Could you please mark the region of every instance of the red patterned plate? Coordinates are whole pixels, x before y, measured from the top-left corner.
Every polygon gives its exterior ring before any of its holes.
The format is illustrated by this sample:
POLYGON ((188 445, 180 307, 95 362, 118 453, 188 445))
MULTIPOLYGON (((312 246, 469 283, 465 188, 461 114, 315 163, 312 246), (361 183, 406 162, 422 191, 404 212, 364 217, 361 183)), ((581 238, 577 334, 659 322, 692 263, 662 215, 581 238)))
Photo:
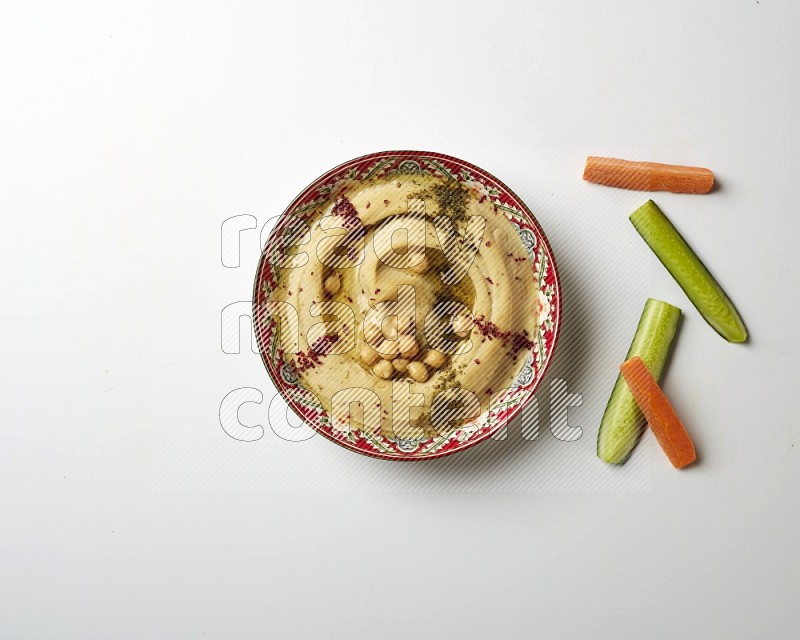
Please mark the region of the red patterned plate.
MULTIPOLYGON (((497 178, 470 163, 438 153, 411 151, 387 151, 356 158, 328 171, 299 194, 278 220, 265 246, 256 274, 253 298, 255 330, 263 362, 276 387, 293 410, 307 424, 327 438, 349 449, 374 457, 396 460, 419 460, 437 458, 464 450, 492 436, 518 414, 537 389, 551 360, 559 333, 561 317, 561 292, 554 258, 545 234, 527 206, 497 178), (347 423, 332 418, 332 404, 327 410, 316 394, 303 385, 303 369, 317 366, 325 355, 323 348, 303 341, 308 337, 302 336, 295 349, 289 349, 279 336, 280 321, 271 296, 281 288, 280 265, 275 261, 276 251, 283 251, 283 258, 291 260, 292 252, 286 250, 286 233, 297 235, 291 224, 316 219, 353 189, 383 181, 406 179, 413 175, 422 180, 434 180, 469 192, 492 206, 494 214, 502 217, 507 228, 518 237, 527 254, 519 260, 532 271, 532 283, 539 287, 529 312, 539 318, 532 336, 525 330, 524 353, 517 352, 513 361, 518 363, 511 387, 505 390, 499 402, 490 401, 478 416, 445 429, 411 437, 401 437, 388 433, 377 424, 369 424, 365 409, 364 425, 351 427, 349 413, 347 423)), ((489 332, 482 341, 504 338, 489 332)), ((359 216, 357 209, 347 200, 352 215, 359 216)))

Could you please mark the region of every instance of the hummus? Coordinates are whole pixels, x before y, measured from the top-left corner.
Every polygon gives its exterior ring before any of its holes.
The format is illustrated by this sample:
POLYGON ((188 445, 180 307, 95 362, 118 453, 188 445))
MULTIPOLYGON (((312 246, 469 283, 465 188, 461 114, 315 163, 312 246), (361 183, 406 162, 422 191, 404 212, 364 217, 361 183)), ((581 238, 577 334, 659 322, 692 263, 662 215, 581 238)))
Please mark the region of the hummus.
POLYGON ((325 205, 287 225, 271 259, 279 266, 277 285, 270 294, 274 314, 281 311, 280 343, 302 386, 315 394, 330 416, 334 429, 379 430, 386 438, 423 439, 448 432, 484 411, 500 391, 511 387, 533 344, 538 324, 539 294, 527 251, 513 227, 485 194, 466 186, 426 175, 408 174, 366 183, 355 182, 342 185, 325 205))

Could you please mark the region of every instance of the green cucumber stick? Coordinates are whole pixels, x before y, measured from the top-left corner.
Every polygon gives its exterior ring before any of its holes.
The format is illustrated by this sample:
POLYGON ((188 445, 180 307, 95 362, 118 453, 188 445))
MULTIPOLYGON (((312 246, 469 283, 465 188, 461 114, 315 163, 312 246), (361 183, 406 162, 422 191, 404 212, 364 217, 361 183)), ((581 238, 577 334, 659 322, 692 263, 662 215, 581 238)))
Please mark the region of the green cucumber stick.
MULTIPOLYGON (((620 464, 625 462, 642 435, 646 421, 622 376, 618 376, 600 424, 597 445, 597 456, 606 462, 614 464, 620 464)), ((642 359, 656 380, 660 380, 678 324, 681 313, 680 309, 663 301, 647 299, 641 317, 625 360, 637 355, 642 359)))
POLYGON ((747 331, 742 320, 733 304, 702 262, 669 220, 651 199, 631 214, 630 219, 633 225, 680 286, 703 317, 722 337, 731 342, 744 342, 747 337, 747 331))

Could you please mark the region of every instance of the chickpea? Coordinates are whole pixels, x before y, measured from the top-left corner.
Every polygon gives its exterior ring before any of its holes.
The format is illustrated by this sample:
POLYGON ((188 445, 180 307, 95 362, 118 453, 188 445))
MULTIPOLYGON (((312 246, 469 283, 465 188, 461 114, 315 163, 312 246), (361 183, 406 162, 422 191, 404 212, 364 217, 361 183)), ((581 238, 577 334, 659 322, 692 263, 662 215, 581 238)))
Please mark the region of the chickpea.
POLYGON ((363 328, 364 336, 367 341, 368 342, 373 345, 377 344, 382 338, 382 334, 381 327, 373 323, 369 323, 365 322, 363 328))
POLYGON ((378 377, 382 379, 387 379, 391 378, 394 373, 394 368, 392 365, 392 363, 387 360, 382 360, 375 364, 372 368, 372 372, 378 377))
POLYGON ((419 353, 419 346, 416 340, 411 336, 405 335, 400 337, 398 344, 399 354, 404 358, 412 358, 419 353))
POLYGON ((462 312, 455 316, 452 324, 454 333, 460 338, 465 338, 469 336, 471 332, 473 324, 471 317, 467 314, 462 312))
POLYGON ((397 327, 399 323, 399 318, 388 316, 385 318, 381 328, 382 333, 387 340, 391 340, 393 341, 398 339, 398 332, 397 327))
POLYGON ((396 341, 385 341, 380 345, 378 350, 381 358, 385 360, 392 360, 398 357, 399 353, 399 343, 396 341))
POLYGON ((423 362, 433 368, 437 369, 443 367, 447 362, 447 356, 440 352, 432 349, 428 351, 423 359, 423 362))
POLYGON ((428 380, 429 374, 427 367, 422 363, 417 361, 413 361, 408 364, 408 373, 411 378, 417 382, 424 382, 428 380))
POLYGON ((430 267, 430 264, 426 256, 423 253, 421 261, 413 266, 409 266, 409 270, 413 272, 421 275, 426 273, 430 267))
POLYGON ((392 362, 394 369, 401 373, 405 373, 407 371, 410 361, 405 358, 395 358, 392 362))
POLYGON ((334 295, 339 292, 341 286, 341 282, 340 277, 338 273, 333 273, 325 279, 323 284, 325 292, 330 295, 334 295))
POLYGON ((361 346, 360 353, 360 357, 363 363, 369 366, 374 364, 380 360, 380 355, 368 345, 365 344, 361 346))

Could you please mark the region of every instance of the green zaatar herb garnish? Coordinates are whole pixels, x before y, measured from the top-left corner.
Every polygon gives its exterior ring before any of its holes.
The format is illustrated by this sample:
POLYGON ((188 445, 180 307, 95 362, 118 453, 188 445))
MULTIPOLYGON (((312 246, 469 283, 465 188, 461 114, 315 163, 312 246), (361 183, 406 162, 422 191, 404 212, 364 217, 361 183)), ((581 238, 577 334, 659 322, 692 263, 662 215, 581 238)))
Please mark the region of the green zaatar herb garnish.
POLYGON ((468 199, 468 194, 467 190, 457 184, 441 184, 433 187, 433 193, 439 208, 439 213, 450 215, 454 221, 460 221, 466 219, 466 210, 468 199))

